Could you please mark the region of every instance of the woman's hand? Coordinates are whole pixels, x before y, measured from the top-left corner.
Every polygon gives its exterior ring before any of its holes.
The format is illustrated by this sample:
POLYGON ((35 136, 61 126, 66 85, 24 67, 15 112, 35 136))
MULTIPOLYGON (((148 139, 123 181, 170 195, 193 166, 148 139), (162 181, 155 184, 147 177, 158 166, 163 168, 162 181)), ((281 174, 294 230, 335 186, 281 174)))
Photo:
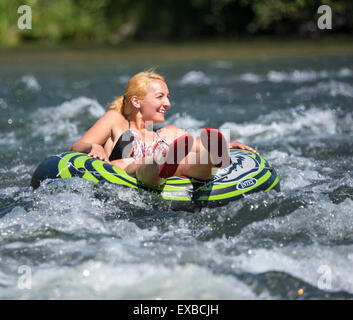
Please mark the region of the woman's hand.
POLYGON ((97 158, 106 162, 110 164, 109 158, 108 157, 104 149, 101 145, 97 144, 92 144, 92 146, 90 152, 89 151, 88 156, 90 156, 94 158, 97 158))
POLYGON ((252 152, 257 153, 256 150, 244 144, 234 140, 229 143, 228 148, 233 148, 247 150, 252 152))

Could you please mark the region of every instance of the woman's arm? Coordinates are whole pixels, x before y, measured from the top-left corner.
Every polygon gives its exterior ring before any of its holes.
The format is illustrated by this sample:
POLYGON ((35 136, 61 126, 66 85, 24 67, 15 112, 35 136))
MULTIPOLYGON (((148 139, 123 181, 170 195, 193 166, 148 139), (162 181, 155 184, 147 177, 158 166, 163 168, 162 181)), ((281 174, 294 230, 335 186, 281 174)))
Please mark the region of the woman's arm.
POLYGON ((84 152, 89 154, 87 155, 109 162, 108 157, 103 147, 105 143, 111 135, 113 125, 119 125, 119 122, 123 123, 125 119, 121 114, 114 110, 110 110, 105 113, 82 137, 71 146, 71 151, 84 152))
POLYGON ((239 149, 248 150, 252 152, 257 153, 256 150, 244 144, 234 140, 229 143, 228 148, 234 148, 239 149))

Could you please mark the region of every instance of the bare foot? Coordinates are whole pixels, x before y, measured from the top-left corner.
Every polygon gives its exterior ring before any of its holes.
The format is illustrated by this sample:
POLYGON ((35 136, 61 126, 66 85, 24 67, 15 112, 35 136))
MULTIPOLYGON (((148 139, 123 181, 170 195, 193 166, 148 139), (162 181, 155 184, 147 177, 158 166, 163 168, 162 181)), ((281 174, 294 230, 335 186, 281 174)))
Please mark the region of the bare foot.
POLYGON ((163 178, 167 178, 173 176, 177 170, 180 163, 191 150, 193 145, 194 140, 193 136, 189 134, 186 134, 178 138, 173 141, 168 150, 166 155, 164 164, 161 167, 159 173, 159 177, 163 178))
POLYGON ((201 142, 205 148, 210 154, 210 159, 213 165, 218 168, 226 168, 232 163, 229 154, 227 146, 228 145, 225 138, 221 132, 215 129, 210 128, 206 128, 201 131, 200 138, 201 142))

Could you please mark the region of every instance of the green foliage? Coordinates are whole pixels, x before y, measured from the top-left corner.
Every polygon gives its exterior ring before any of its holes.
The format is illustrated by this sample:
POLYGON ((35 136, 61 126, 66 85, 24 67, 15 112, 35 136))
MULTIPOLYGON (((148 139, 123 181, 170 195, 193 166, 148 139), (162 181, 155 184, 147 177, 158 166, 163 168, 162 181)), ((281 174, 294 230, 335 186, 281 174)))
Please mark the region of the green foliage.
POLYGON ((231 37, 252 34, 287 34, 314 33, 319 31, 315 27, 318 16, 317 9, 322 4, 328 4, 332 9, 333 31, 352 32, 353 28, 353 2, 349 0, 233 0, 117 0, 0 0, 0 46, 15 46, 27 42, 34 42, 58 44, 68 42, 110 43, 115 44, 129 38, 138 39, 196 39, 200 37, 231 37), (24 4, 30 6, 32 10, 32 30, 21 30, 16 26, 20 15, 17 11, 19 6, 24 4))
MULTIPOLYGON (((247 28, 250 33, 254 33, 264 31, 273 31, 276 33, 292 33, 310 31, 304 29, 308 24, 315 25, 318 17, 317 11, 320 5, 329 5, 332 11, 332 16, 334 27, 334 29, 341 29, 340 21, 352 31, 353 26, 351 17, 353 16, 353 2, 350 0, 343 0, 339 1, 331 0, 242 0, 251 6, 255 16, 247 28)), ((312 27, 312 32, 314 31, 312 27)))

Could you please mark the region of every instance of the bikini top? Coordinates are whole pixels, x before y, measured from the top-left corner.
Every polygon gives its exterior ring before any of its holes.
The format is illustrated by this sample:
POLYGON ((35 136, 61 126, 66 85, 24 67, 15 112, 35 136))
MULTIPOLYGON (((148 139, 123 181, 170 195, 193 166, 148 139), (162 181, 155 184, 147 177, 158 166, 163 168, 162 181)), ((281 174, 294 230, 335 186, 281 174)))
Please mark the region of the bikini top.
POLYGON ((110 161, 126 158, 133 157, 136 161, 146 156, 149 156, 161 152, 166 153, 170 145, 159 135, 159 130, 156 130, 156 139, 152 143, 152 144, 146 147, 145 143, 142 138, 138 131, 130 128, 130 120, 129 122, 129 129, 124 132, 119 138, 113 149, 113 150, 109 158, 110 161))

